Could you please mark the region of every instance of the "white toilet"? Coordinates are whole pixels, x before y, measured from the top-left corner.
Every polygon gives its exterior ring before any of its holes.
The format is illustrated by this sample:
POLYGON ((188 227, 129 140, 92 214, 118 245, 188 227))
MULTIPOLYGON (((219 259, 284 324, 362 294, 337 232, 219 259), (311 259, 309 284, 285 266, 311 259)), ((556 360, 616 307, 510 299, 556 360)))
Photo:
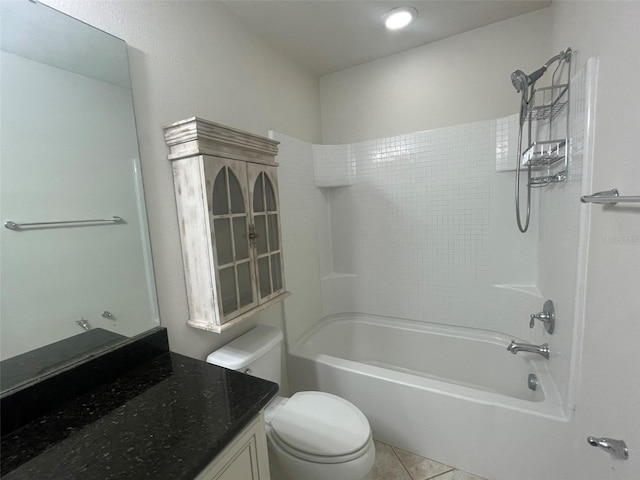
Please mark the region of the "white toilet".
MULTIPOLYGON (((370 471, 375 459, 375 450, 370 426, 364 414, 354 405, 346 400, 332 394, 320 392, 299 392, 288 398, 277 396, 266 406, 265 417, 272 480, 360 480, 370 471)), ((281 347, 283 335, 279 329, 260 325, 207 356, 208 363, 247 373, 280 384, 281 376, 281 347)))

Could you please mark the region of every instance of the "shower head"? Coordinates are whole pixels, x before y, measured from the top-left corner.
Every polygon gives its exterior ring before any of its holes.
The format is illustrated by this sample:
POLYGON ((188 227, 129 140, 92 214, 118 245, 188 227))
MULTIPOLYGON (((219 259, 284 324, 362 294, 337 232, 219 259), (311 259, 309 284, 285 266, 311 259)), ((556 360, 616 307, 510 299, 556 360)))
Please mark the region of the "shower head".
POLYGON ((547 65, 542 66, 542 67, 528 75, 523 72, 524 71, 518 70, 514 71, 511 75, 511 80, 514 87, 518 93, 525 91, 528 87, 532 85, 544 74, 547 69, 547 65))
POLYGON ((541 67, 528 75, 523 72, 524 71, 518 70, 514 71, 511 75, 511 80, 514 87, 518 93, 525 91, 530 86, 534 84, 538 79, 542 77, 550 65, 557 61, 561 61, 570 58, 572 51, 569 47, 567 50, 563 51, 551 58, 541 67))
POLYGON ((528 76, 524 72, 520 70, 515 70, 511 75, 511 80, 514 87, 518 93, 525 90, 530 84, 528 80, 528 76))

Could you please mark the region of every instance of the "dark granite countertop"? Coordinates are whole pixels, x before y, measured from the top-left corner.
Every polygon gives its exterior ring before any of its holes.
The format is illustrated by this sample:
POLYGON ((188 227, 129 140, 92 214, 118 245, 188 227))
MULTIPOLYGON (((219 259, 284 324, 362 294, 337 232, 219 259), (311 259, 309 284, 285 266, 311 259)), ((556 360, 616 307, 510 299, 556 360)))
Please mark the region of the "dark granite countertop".
POLYGON ((81 332, 73 336, 31 351, 13 357, 0 362, 0 391, 3 392, 27 382, 32 379, 46 374, 61 367, 71 363, 76 359, 95 351, 121 342, 127 337, 99 328, 95 328, 88 331, 81 332))
POLYGON ((277 392, 276 384, 169 352, 160 355, 105 384, 31 421, 20 428, 2 437, 2 478, 7 479, 126 479, 192 479, 246 426, 277 392))

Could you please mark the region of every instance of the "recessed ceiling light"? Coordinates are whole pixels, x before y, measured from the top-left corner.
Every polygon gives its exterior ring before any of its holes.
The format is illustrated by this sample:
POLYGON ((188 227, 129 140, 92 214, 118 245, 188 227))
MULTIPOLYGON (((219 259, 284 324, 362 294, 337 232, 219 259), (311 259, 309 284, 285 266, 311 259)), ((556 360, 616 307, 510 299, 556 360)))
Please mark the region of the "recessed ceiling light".
POLYGON ((387 29, 392 30, 399 30, 407 27, 414 21, 418 14, 417 9, 407 6, 392 9, 383 16, 383 21, 387 29))

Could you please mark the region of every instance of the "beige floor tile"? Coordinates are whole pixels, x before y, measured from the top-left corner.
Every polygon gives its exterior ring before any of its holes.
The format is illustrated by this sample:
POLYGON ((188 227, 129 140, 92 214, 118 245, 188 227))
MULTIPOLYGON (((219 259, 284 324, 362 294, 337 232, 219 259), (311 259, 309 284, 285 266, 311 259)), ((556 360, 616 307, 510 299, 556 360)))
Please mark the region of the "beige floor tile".
POLYGON ((364 480, 412 480, 395 453, 392 447, 386 444, 375 441, 376 453, 376 458, 374 466, 364 480))
POLYGON ((437 477, 437 478, 433 480, 486 480, 482 478, 469 473, 464 472, 459 470, 454 470, 449 472, 437 477))
POLYGON ((453 467, 448 466, 425 458, 411 453, 395 447, 393 447, 399 459, 411 476, 413 480, 427 480, 444 473, 453 470, 453 467))

